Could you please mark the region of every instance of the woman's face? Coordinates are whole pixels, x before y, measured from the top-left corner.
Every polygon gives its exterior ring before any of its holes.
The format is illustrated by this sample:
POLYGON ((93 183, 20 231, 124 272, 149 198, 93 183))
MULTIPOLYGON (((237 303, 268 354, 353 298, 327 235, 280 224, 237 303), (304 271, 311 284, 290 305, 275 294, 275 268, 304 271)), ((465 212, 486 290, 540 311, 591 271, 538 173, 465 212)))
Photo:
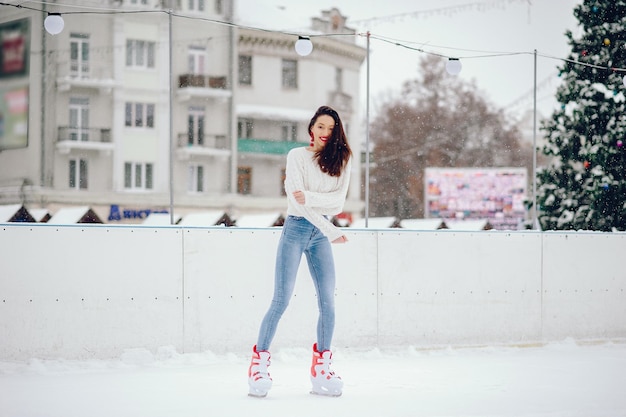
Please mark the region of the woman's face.
POLYGON ((316 152, 324 148, 332 133, 335 123, 334 119, 328 115, 320 115, 316 120, 311 128, 311 133, 312 135, 310 145, 310 150, 316 152))

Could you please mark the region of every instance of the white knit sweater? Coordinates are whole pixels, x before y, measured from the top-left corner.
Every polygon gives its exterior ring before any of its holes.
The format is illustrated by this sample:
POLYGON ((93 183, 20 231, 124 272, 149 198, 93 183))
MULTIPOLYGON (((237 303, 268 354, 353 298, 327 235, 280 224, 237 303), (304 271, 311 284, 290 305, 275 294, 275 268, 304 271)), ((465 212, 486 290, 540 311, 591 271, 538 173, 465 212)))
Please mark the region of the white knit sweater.
POLYGON ((287 215, 304 217, 321 231, 331 242, 345 234, 324 217, 339 214, 343 209, 350 180, 351 158, 347 163, 339 177, 334 177, 322 172, 315 158, 315 154, 306 147, 300 147, 291 150, 287 155, 285 188, 288 202, 287 215), (301 205, 295 199, 292 193, 299 190, 305 193, 305 204, 301 205))

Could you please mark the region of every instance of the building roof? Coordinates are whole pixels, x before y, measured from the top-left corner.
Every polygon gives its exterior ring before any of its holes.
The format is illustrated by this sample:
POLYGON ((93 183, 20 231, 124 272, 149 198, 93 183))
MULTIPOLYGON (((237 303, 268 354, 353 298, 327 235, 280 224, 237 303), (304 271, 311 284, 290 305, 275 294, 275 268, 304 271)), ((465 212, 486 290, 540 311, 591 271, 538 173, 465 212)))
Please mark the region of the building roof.
POLYGON ((10 205, 1 205, 0 208, 0 222, 10 222, 12 217, 17 213, 21 206, 20 204, 12 204, 10 205))
POLYGON ((192 213, 186 215, 182 218, 178 224, 182 226, 213 226, 219 224, 229 226, 233 224, 230 218, 224 211, 215 210, 213 211, 208 211, 192 213))
POLYGON ((36 221, 30 213, 23 205, 19 204, 13 204, 9 205, 0 205, 0 223, 5 222, 34 222, 36 221))
POLYGON ((69 207, 60 209, 48 220, 47 224, 60 224, 58 225, 66 224, 89 223, 102 223, 102 222, 95 212, 89 206, 80 206, 78 207, 69 207))
POLYGON ((30 209, 29 211, 37 223, 38 222, 47 222, 52 217, 48 209, 42 208, 36 208, 34 209, 30 209))
POLYGON ((467 220, 445 220, 444 223, 445 227, 442 228, 446 229, 462 231, 472 231, 489 230, 493 228, 487 219, 469 219, 467 220))
POLYGON ((236 226, 240 227, 251 228, 261 228, 277 226, 278 223, 284 222, 284 218, 281 213, 275 212, 277 213, 268 213, 250 214, 244 215, 236 219, 236 226))

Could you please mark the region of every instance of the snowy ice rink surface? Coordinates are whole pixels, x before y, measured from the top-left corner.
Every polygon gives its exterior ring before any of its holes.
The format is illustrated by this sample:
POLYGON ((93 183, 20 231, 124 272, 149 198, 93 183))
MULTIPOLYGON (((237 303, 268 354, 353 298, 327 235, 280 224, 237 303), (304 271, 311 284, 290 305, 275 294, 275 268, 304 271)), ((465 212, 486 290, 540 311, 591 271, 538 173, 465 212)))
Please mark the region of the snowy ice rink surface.
POLYGON ((567 341, 532 347, 485 347, 418 350, 408 347, 402 349, 358 351, 349 349, 335 349, 334 368, 345 381, 344 395, 338 399, 309 395, 308 369, 310 360, 308 348, 278 349, 273 356, 271 370, 275 385, 266 399, 247 397, 246 371, 249 358, 247 354, 216 355, 209 352, 194 354, 179 354, 167 346, 153 353, 143 350, 128 350, 117 360, 70 361, 66 360, 31 360, 26 363, 0 362, 0 416, 5 417, 148 417, 247 416, 264 417, 298 416, 366 416, 387 417, 452 416, 615 417, 626 416, 626 339, 610 342, 582 343, 567 341))

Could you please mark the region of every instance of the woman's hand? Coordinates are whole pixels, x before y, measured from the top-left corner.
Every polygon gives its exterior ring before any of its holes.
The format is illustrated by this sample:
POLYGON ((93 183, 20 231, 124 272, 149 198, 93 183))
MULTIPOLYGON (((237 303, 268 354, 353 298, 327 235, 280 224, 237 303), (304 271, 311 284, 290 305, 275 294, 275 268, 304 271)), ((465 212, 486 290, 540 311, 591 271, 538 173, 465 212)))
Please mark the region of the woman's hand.
POLYGON ((305 195, 303 191, 298 190, 298 191, 293 192, 293 195, 295 199, 298 204, 303 205, 305 204, 305 195))
POLYGON ((346 243, 348 240, 346 236, 344 235, 342 235, 342 236, 332 241, 332 243, 346 243))
MULTIPOLYGON (((303 205, 305 204, 305 195, 303 191, 298 190, 298 191, 293 192, 293 195, 295 199, 298 204, 303 205)), ((332 241, 332 243, 346 243, 348 240, 346 236, 342 234, 342 236, 332 241)))

